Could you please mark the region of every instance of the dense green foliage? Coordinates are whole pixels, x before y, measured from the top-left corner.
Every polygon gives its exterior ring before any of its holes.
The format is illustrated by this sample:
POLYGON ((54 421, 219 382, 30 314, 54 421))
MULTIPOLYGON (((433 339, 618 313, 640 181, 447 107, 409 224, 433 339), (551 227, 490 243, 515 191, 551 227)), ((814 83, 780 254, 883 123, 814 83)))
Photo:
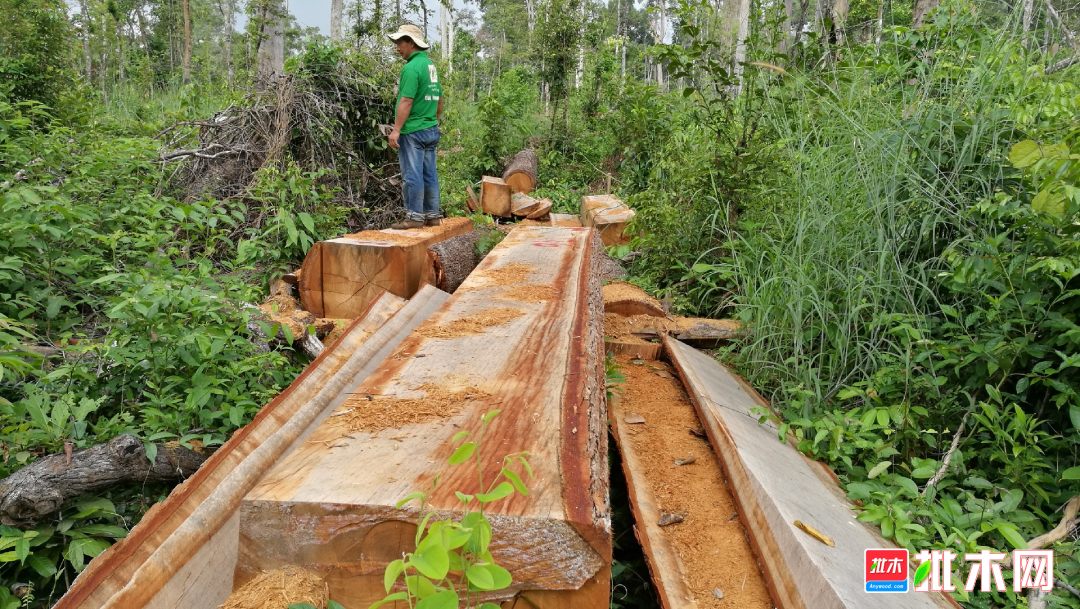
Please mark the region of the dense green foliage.
MULTIPOLYGON (((128 431, 149 443, 173 440, 209 449, 219 445, 294 377, 303 363, 279 351, 263 352, 251 341, 244 304, 263 300, 267 274, 299 259, 322 229, 336 234, 341 218, 312 178, 292 168, 264 173, 246 199, 185 204, 160 193, 166 169, 154 160, 160 143, 146 137, 131 137, 96 123, 68 127, 52 121, 46 110, 34 102, 0 102, 0 200, 4 218, 0 226, 0 272, 5 286, 0 294, 0 341, 5 346, 0 363, 0 441, 3 447, 3 476, 44 454, 88 446, 128 431), (61 354, 42 359, 30 345, 55 345, 61 354), (255 212, 268 219, 260 224, 250 221, 255 212)), ((26 531, 0 527, 0 579, 29 583, 41 602, 64 590, 74 573, 125 531, 165 488, 121 489, 109 498, 87 499, 63 511, 57 521, 26 531)), ((0 589, 0 607, 14 605, 6 586, 0 589)))

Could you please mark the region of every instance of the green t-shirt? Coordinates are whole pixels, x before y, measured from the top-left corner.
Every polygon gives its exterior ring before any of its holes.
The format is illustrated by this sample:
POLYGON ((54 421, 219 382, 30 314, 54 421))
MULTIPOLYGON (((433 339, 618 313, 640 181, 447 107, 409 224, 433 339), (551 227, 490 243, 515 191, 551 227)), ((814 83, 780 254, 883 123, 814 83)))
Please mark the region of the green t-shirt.
POLYGON ((408 59, 401 72, 395 111, 402 98, 411 98, 413 103, 410 113, 401 130, 401 134, 407 134, 429 128, 437 125, 437 106, 442 93, 435 65, 424 51, 415 51, 408 59))

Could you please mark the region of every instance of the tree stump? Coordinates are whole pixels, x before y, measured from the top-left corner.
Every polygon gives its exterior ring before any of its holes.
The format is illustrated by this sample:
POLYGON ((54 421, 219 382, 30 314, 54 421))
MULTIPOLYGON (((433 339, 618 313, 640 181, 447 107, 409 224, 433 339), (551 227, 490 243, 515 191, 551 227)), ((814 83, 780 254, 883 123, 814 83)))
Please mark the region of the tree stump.
POLYGON ((528 148, 519 152, 512 157, 504 171, 502 178, 509 186, 512 192, 528 194, 536 189, 538 174, 538 157, 534 149, 528 148))

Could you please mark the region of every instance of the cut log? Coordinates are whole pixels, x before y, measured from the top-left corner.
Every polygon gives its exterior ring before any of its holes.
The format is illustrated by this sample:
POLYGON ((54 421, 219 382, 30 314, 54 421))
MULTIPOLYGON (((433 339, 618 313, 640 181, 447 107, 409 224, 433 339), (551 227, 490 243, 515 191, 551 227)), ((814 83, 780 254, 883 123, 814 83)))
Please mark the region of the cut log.
POLYGON ((292 296, 278 292, 257 307, 259 312, 256 316, 259 340, 267 339, 282 344, 293 345, 313 359, 321 353, 323 346, 317 335, 315 315, 300 308, 299 302, 292 296))
POLYGON ((507 184, 500 178, 485 176, 481 181, 480 205, 483 212, 490 215, 500 217, 511 217, 511 193, 507 184))
POLYGON ((548 216, 553 206, 553 202, 549 199, 540 199, 536 208, 526 216, 529 219, 539 219, 548 216))
POLYGON ((128 483, 171 482, 191 476, 206 459, 206 455, 173 442, 158 445, 155 458, 152 463, 148 458, 143 442, 135 436, 125 434, 116 437, 106 443, 75 451, 47 456, 25 466, 0 482, 0 522, 6 525, 32 526, 58 511, 69 500, 79 496, 128 483))
POLYGON ((385 292, 409 299, 426 283, 432 283, 432 266, 428 248, 434 244, 471 231, 473 223, 467 218, 447 218, 439 226, 408 230, 387 229, 363 232, 316 243, 305 257, 300 278, 300 299, 303 308, 318 317, 339 318, 356 318, 365 311, 378 296, 385 292))
MULTIPOLYGON (((790 609, 857 608, 867 607, 864 583, 864 551, 869 548, 894 547, 860 521, 835 482, 820 467, 780 440, 774 423, 759 424, 757 410, 770 407, 752 388, 713 358, 668 336, 664 338, 665 351, 675 366, 720 461, 737 502, 739 515, 759 558, 777 605, 790 609), (799 529, 795 521, 811 526, 835 542, 833 548, 799 529)), ((941 609, 958 606, 942 594, 874 594, 873 607, 888 609, 941 609)))
POLYGON ((488 427, 476 455, 489 481, 506 454, 527 450, 534 472, 530 494, 490 505, 493 555, 513 573, 514 587, 492 600, 507 601, 518 592, 539 608, 607 609, 611 557, 600 287, 591 270, 601 248, 592 230, 517 227, 490 253, 435 316, 417 331, 303 445, 272 469, 244 501, 240 525, 241 551, 236 580, 240 584, 261 571, 299 563, 325 574, 331 597, 347 606, 363 607, 385 595, 381 578, 386 564, 412 548, 416 509, 394 507, 409 492, 429 488, 433 476, 441 475, 440 485, 428 499, 430 507, 454 515, 461 507, 453 492, 477 492, 477 472, 471 467, 446 467, 458 430, 479 431, 481 414, 497 406, 503 413, 488 427))
POLYGON ((378 299, 364 317, 355 321, 345 335, 311 364, 286 390, 265 406, 250 424, 235 433, 191 478, 173 491, 165 501, 154 506, 126 538, 92 561, 54 608, 58 609, 142 609, 146 607, 183 607, 193 609, 214 609, 231 594, 238 547, 238 507, 241 500, 271 466, 290 450, 303 444, 308 434, 399 346, 402 340, 449 297, 433 287, 425 287, 403 306, 401 299, 387 294, 378 299))
POLYGON ((513 193, 529 193, 536 189, 538 174, 538 157, 534 149, 528 148, 519 152, 512 157, 503 173, 502 178, 510 188, 513 193))
POLYGON ((727 342, 742 335, 744 331, 742 324, 735 320, 726 319, 693 318, 683 317, 675 317, 676 328, 672 333, 677 339, 692 346, 709 347, 714 347, 727 342))
POLYGON ((581 197, 581 221, 583 226, 596 228, 600 234, 604 245, 608 246, 627 242, 625 231, 626 225, 635 217, 635 212, 619 199, 611 195, 591 195, 581 197))
POLYGON ((533 212, 539 209, 544 200, 532 197, 527 194, 515 192, 511 196, 511 211, 512 215, 520 217, 527 217, 533 212))
POLYGON ((481 257, 477 250, 477 244, 486 232, 479 230, 474 230, 463 235, 459 235, 428 247, 433 266, 433 284, 440 289, 449 293, 453 293, 479 263, 481 257))
POLYGON ((603 286, 603 293, 605 313, 612 313, 624 316, 645 315, 659 317, 667 317, 660 302, 651 296, 640 287, 626 282, 613 282, 603 286))

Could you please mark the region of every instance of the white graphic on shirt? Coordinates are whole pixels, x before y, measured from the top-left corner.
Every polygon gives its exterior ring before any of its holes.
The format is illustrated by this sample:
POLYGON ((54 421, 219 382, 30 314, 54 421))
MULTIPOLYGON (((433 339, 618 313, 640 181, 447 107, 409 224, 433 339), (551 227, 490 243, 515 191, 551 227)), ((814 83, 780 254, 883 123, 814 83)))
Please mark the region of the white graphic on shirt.
POLYGON ((438 83, 438 78, 436 68, 434 64, 429 64, 428 67, 429 75, 429 79, 431 83, 438 83))

